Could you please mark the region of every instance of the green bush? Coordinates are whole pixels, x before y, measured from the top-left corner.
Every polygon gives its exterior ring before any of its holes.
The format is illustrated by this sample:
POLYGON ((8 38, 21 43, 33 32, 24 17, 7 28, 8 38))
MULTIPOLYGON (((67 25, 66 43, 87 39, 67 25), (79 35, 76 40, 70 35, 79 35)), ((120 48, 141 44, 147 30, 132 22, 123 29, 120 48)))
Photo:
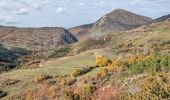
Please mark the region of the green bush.
POLYGON ((71 50, 72 49, 68 46, 69 47, 64 47, 57 49, 52 53, 54 54, 52 54, 49 56, 47 57, 52 58, 62 57, 68 55, 68 54, 71 50))
POLYGON ((84 87, 85 89, 85 91, 87 95, 91 95, 93 93, 94 89, 92 85, 88 84, 84 87))
POLYGON ((154 58, 145 60, 143 61, 139 61, 141 60, 133 62, 129 65, 130 67, 128 70, 129 74, 139 74, 146 71, 147 72, 158 72, 164 70, 169 70, 170 68, 170 57, 168 56, 155 56, 154 58))

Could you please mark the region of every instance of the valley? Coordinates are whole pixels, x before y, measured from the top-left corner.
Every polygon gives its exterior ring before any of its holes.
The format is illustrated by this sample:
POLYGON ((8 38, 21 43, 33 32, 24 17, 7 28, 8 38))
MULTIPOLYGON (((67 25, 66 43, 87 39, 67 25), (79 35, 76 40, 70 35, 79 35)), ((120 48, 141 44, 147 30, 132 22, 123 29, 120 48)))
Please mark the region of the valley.
POLYGON ((81 26, 74 27, 70 29, 58 28, 40 28, 36 29, 30 28, 23 29, 13 28, 9 28, 4 26, 0 27, 0 42, 3 44, 0 47, 0 67, 5 69, 0 70, 0 99, 5 100, 140 100, 147 100, 152 98, 168 100, 170 91, 169 87, 170 51, 170 19, 169 15, 153 20, 150 18, 135 14, 121 9, 117 9, 110 13, 105 15, 95 23, 81 26), (15 64, 14 68, 10 68, 10 64, 15 64), (7 65, 7 68, 3 67, 7 65))

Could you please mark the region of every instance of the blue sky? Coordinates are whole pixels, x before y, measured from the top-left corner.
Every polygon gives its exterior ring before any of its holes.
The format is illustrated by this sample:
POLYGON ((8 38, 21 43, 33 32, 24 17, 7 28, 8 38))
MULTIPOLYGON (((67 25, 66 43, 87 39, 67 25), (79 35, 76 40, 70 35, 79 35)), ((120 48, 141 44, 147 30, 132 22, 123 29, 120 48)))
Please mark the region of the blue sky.
POLYGON ((110 12, 115 9, 119 8, 128 10, 136 13, 154 18, 155 18, 159 17, 163 15, 170 14, 170 0, 0 0, 0 25, 14 26, 23 27, 32 27, 59 26, 67 28, 79 25, 86 24, 94 22, 102 16, 107 13, 110 12))

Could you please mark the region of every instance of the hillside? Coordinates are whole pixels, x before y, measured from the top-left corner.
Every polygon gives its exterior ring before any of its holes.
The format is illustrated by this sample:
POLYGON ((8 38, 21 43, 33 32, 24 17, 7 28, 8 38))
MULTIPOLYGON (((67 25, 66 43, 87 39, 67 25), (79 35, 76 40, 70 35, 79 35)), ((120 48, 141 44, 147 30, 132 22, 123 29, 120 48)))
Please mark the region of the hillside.
POLYGON ((148 17, 142 16, 128 11, 120 9, 115 9, 115 10, 105 15, 94 23, 89 25, 85 25, 86 27, 81 26, 73 28, 70 29, 70 32, 72 32, 76 35, 74 36, 78 36, 78 39, 81 40, 81 36, 84 37, 98 36, 101 36, 107 34, 111 32, 116 32, 128 30, 138 27, 147 23, 151 21, 152 21, 152 19, 148 17))
MULTIPOLYGON (((71 100, 79 100, 88 99, 97 100, 95 99, 104 100, 122 99, 131 100, 138 100, 141 98, 145 100, 147 99, 146 95, 148 95, 148 98, 153 96, 158 99, 158 96, 154 94, 160 93, 154 89, 161 89, 159 98, 163 99, 170 96, 165 94, 169 93, 169 73, 170 65, 169 61, 170 51, 170 26, 170 19, 166 19, 161 21, 148 24, 138 28, 132 30, 117 32, 111 32, 107 36, 103 37, 95 38, 90 38, 72 45, 60 48, 52 49, 48 51, 35 53, 32 57, 37 56, 32 60, 34 64, 38 59, 42 59, 36 66, 32 67, 28 67, 11 71, 6 73, 0 74, 0 94, 7 93, 3 98, 4 100, 17 99, 15 100, 26 99, 41 99, 39 100, 48 99, 57 99, 62 100, 66 99, 71 100)), ((28 65, 30 66, 32 63, 31 61, 28 65)))
MULTIPOLYGON (((170 34, 169 33, 169 28, 170 22, 168 18, 158 22, 149 23, 145 25, 138 28, 133 29, 128 31, 116 32, 110 32, 110 34, 94 39, 96 38, 90 38, 81 42, 77 43, 73 45, 73 52, 76 53, 82 52, 88 50, 102 48, 108 47, 111 48, 119 48, 117 51, 121 52, 126 51, 130 51, 130 49, 138 49, 136 48, 142 49, 138 51, 140 51, 143 49, 144 51, 148 51, 152 46, 161 45, 161 43, 163 44, 169 41, 170 34)), ((167 50, 170 48, 166 48, 167 50)), ((165 50, 160 50, 163 51, 165 50)), ((167 52, 166 49, 165 51, 167 52)), ((168 44, 167 46, 169 46, 168 44)))
POLYGON ((90 30, 93 26, 93 24, 85 24, 87 25, 83 25, 71 28, 69 30, 79 41, 83 41, 83 40, 87 39, 90 34, 90 30))
POLYGON ((31 52, 25 49, 21 48, 11 47, 12 48, 7 48, 1 44, 0 45, 0 73, 4 71, 5 71, 15 68, 20 62, 17 61, 18 58, 25 55, 31 54, 31 52))
POLYGON ((50 28, 45 27, 39 28, 22 28, 12 27, 0 26, 0 41, 3 45, 8 46, 18 47, 25 48, 31 50, 38 50, 36 51, 43 49, 53 48, 59 46, 67 44, 69 44, 77 42, 77 39, 69 32, 66 29, 57 27, 48 27, 50 28))
POLYGON ((155 19, 152 21, 150 22, 153 23, 164 21, 170 18, 170 14, 163 16, 159 18, 155 19))

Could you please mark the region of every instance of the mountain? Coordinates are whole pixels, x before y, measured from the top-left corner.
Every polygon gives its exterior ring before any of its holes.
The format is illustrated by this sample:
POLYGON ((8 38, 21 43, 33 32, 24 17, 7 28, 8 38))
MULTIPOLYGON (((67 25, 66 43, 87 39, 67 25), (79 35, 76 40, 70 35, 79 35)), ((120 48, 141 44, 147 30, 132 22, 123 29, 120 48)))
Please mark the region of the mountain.
MULTIPOLYGON (((160 50, 160 51, 166 54, 170 54, 170 44, 169 46, 170 40, 170 33, 169 35, 170 30, 169 25, 170 27, 170 19, 168 16, 164 16, 162 17, 158 18, 140 27, 132 29, 132 30, 117 32, 111 32, 103 37, 104 36, 100 36, 97 38, 89 38, 76 44, 74 44, 74 47, 73 52, 76 53, 84 52, 88 50, 103 48, 107 47, 108 48, 119 48, 118 51, 118 52, 125 51, 130 51, 134 49, 139 48, 144 50, 145 53, 147 51, 151 48, 149 47, 154 47, 154 48, 159 45, 161 45, 162 48, 160 48, 165 50, 160 50), (158 20, 159 19, 159 22, 158 20), (163 44, 163 47, 162 46, 163 44)), ((125 55, 124 53, 123 55, 125 55)))
MULTIPOLYGON (((74 31, 75 36, 77 36, 79 34, 83 34, 82 38, 83 37, 98 36, 99 36, 112 32, 116 32, 129 30, 140 26, 149 22, 153 20, 152 19, 148 17, 142 16, 128 11, 121 9, 117 9, 105 15, 97 21, 94 23, 89 25, 89 27, 87 24, 85 28, 81 26, 69 29, 72 31, 73 30, 77 30, 78 28, 78 31, 74 31), (76 32, 78 33, 75 33, 76 32)), ((81 36, 79 35, 78 37, 78 39, 81 39, 81 36)))
POLYGON ((170 14, 163 16, 159 18, 155 19, 152 21, 151 22, 151 23, 160 22, 165 20, 170 19, 170 14))
POLYGON ((92 34, 95 35, 101 35, 111 32, 115 32, 128 30, 138 27, 151 21, 153 19, 144 16, 138 15, 134 13, 124 10, 120 9, 117 9, 112 12, 104 16, 95 23, 91 31, 92 34))
POLYGON ((77 39, 67 30, 63 28, 59 27, 51 27, 33 28, 22 28, 12 27, 0 26, 0 41, 3 45, 7 46, 20 47, 25 48, 31 50, 36 50, 52 48, 54 47, 77 42, 77 39))

